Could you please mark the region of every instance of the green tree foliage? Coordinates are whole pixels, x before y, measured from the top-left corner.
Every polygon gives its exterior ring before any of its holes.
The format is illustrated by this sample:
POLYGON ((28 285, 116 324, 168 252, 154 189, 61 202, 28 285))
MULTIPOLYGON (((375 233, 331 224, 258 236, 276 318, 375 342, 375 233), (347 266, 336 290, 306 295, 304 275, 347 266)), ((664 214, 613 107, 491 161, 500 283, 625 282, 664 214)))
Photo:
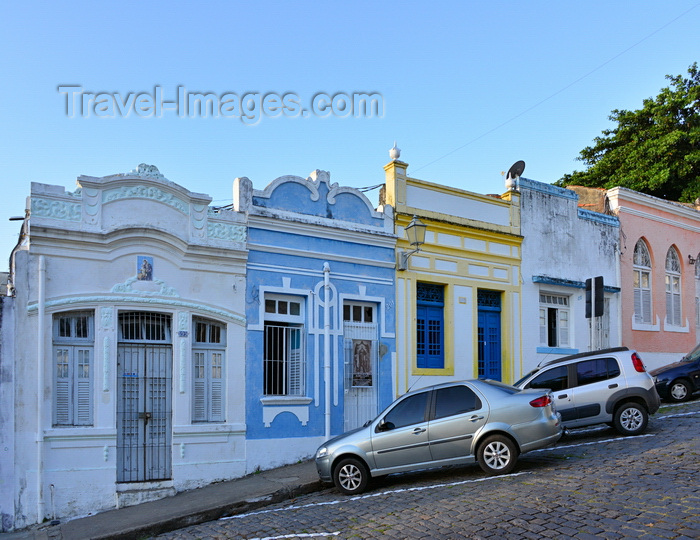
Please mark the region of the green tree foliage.
POLYGON ((609 189, 618 186, 624 187, 665 199, 683 202, 692 202, 700 196, 700 73, 696 61, 688 70, 689 77, 666 75, 672 85, 662 89, 656 97, 645 99, 641 109, 633 111, 613 110, 609 118, 618 126, 603 131, 602 136, 594 138, 594 144, 583 149, 577 159, 585 163, 588 169, 566 175, 555 183, 560 186, 579 185, 609 189))

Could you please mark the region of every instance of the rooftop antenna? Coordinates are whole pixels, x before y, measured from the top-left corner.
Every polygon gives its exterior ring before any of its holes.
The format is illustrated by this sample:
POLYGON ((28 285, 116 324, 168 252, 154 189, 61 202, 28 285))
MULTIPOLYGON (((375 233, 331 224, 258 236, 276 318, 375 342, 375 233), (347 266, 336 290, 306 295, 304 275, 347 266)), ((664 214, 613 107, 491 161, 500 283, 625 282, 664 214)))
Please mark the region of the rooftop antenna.
POLYGON ((525 166, 525 162, 521 160, 514 163, 510 168, 506 176, 505 184, 508 191, 517 190, 517 185, 518 181, 524 170, 525 166))

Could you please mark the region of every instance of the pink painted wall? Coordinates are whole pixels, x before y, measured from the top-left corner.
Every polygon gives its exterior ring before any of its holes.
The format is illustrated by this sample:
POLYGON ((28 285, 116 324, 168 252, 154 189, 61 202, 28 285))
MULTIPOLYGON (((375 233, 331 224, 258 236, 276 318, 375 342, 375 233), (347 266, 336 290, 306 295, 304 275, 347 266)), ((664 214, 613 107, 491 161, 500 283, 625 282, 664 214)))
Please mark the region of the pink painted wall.
POLYGON ((695 258, 700 250, 700 212, 695 209, 621 188, 615 188, 609 192, 612 209, 616 211, 621 223, 621 250, 620 263, 622 344, 639 351, 648 368, 652 368, 677 360, 692 349, 700 339, 697 327, 695 308, 696 287, 695 266, 689 263, 688 254, 695 258), (633 330, 634 302, 633 271, 633 254, 635 245, 641 237, 646 241, 652 263, 652 322, 655 326, 658 320, 658 330, 633 330), (671 331, 665 323, 666 311, 665 266, 667 251, 674 245, 678 253, 681 267, 681 322, 688 332, 671 331))

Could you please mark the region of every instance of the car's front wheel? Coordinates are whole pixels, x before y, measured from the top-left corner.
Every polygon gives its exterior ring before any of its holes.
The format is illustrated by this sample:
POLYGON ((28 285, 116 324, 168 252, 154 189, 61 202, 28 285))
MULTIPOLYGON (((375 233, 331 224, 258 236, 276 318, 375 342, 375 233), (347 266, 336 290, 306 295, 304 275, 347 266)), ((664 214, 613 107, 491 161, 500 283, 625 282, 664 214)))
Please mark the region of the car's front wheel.
POLYGON ((682 380, 676 380, 671 384, 669 392, 669 399, 674 402, 681 402, 685 401, 689 399, 691 395, 691 390, 689 385, 686 381, 682 380))
POLYGON ((355 458, 346 458, 338 463, 334 470, 333 479, 335 486, 342 492, 346 494, 351 495, 362 493, 367 487, 369 480, 369 473, 365 465, 359 460, 355 458))
POLYGON ((518 455, 518 451, 516 445, 507 437, 500 435, 493 435, 486 438, 480 446, 477 455, 477 459, 480 466, 485 472, 491 475, 506 474, 510 473, 515 467, 518 455))
POLYGON ((637 403, 626 403, 619 407, 614 416, 614 426, 622 435, 637 435, 643 432, 646 428, 648 421, 648 414, 645 408, 637 403))

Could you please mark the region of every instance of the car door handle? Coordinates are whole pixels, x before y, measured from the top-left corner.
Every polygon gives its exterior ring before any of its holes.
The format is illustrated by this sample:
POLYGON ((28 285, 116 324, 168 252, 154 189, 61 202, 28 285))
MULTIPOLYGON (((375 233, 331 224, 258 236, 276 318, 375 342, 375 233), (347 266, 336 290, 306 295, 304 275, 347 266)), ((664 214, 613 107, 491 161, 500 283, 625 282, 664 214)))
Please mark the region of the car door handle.
POLYGON ((617 383, 613 383, 608 386, 609 389, 617 388, 618 386, 618 384, 617 383))
POLYGON ((557 395, 558 399, 564 399, 568 398, 568 395, 567 394, 563 394, 558 396, 557 395))
POLYGON ((426 431, 426 429, 424 428, 416 428, 413 430, 413 434, 420 434, 426 431))
POLYGON ((471 418, 470 416, 470 421, 475 422, 484 418, 484 416, 474 415, 471 418))

